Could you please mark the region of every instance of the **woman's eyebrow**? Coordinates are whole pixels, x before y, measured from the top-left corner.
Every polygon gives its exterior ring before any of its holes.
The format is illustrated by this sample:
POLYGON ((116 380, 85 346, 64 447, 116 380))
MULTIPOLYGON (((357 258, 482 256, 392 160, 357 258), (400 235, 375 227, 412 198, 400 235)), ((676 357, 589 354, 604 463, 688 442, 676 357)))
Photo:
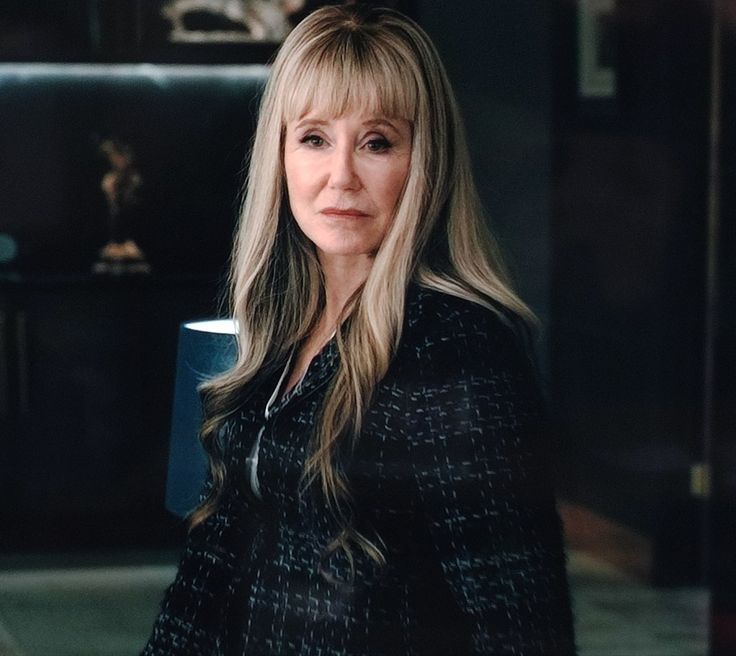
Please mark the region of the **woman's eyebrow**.
POLYGON ((306 126, 322 126, 327 125, 330 121, 314 118, 304 118, 295 125, 293 129, 297 130, 302 128, 306 126))
MULTIPOLYGON (((389 119, 383 118, 371 118, 373 119, 368 119, 362 123, 363 126, 372 128, 377 127, 383 127, 388 128, 396 132, 400 132, 395 124, 389 119)), ((306 117, 299 121, 292 129, 299 130, 306 126, 323 126, 328 125, 331 121, 323 119, 306 117)))
POLYGON ((399 131, 395 124, 388 119, 380 118, 366 120, 363 124, 366 127, 386 127, 396 132, 400 132, 399 131))

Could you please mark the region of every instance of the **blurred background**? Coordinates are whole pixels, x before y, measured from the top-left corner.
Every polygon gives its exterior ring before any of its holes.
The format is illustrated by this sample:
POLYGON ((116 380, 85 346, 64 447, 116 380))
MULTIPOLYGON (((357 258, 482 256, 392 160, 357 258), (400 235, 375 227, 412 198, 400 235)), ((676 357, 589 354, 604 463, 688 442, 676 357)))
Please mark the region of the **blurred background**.
MULTIPOLYGON (((566 529, 581 656, 722 656, 736 653, 736 380, 736 4, 730 0, 406 0, 387 3, 411 15, 430 33, 445 61, 463 112, 482 198, 521 291, 545 324, 538 348, 554 422, 560 507, 566 529)), ((262 21, 244 20, 243 2, 100 0, 35 1, 3 0, 0 20, 0 655, 134 655, 148 636, 163 590, 172 578, 185 527, 164 506, 178 331, 182 321, 223 316, 219 305, 246 157, 269 61, 287 30, 321 1, 262 1, 262 21)))

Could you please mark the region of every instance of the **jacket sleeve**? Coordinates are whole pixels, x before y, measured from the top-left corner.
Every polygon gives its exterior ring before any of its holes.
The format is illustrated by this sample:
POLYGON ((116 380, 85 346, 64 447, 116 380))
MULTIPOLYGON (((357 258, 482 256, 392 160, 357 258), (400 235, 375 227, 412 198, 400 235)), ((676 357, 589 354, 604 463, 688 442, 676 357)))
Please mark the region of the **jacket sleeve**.
MULTIPOLYGON (((166 592, 149 641, 142 652, 142 656, 211 656, 220 652, 227 602, 235 593, 242 577, 241 559, 245 550, 246 537, 244 516, 247 511, 247 501, 242 493, 232 486, 224 490, 219 509, 189 532, 175 579, 166 592)), ((202 499, 212 483, 209 478, 202 493, 202 499)))
POLYGON ((544 408, 531 366, 511 331, 488 311, 454 317, 452 328, 426 339, 417 354, 417 382, 407 394, 407 438, 417 499, 428 529, 434 553, 454 601, 470 631, 471 653, 522 656, 570 656, 575 650, 561 526, 545 461, 544 408))

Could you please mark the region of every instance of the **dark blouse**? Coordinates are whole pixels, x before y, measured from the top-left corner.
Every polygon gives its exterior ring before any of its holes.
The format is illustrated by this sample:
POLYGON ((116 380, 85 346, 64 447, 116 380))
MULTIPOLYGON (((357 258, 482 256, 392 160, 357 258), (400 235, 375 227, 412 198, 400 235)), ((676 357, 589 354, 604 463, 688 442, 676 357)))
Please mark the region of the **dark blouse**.
POLYGON ((513 332, 491 311, 470 302, 424 288, 411 287, 400 346, 371 403, 355 451, 345 450, 340 460, 351 485, 353 526, 382 547, 388 561, 382 568, 354 548, 354 577, 344 551, 326 554, 325 547, 336 535, 336 523, 316 490, 298 491, 311 431, 338 360, 334 338, 313 361, 302 383, 275 404, 261 436, 258 468, 262 500, 253 496, 244 464, 264 420, 263 410, 282 372, 275 371, 248 386, 240 413, 223 430, 229 479, 219 510, 189 534, 175 581, 167 591, 144 656, 189 654, 341 656, 502 654, 509 655, 571 655, 575 650, 561 529, 548 474, 548 441, 543 404, 530 364, 513 332))

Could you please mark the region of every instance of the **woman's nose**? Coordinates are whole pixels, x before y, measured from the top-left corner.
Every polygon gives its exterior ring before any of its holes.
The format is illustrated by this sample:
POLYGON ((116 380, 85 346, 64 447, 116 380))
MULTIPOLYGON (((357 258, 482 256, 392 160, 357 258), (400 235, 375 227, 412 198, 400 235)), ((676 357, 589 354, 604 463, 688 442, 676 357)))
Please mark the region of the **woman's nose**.
POLYGON ((338 189, 358 189, 360 186, 360 180, 356 169, 355 154, 351 147, 339 147, 334 150, 330 160, 329 183, 330 187, 338 189))

